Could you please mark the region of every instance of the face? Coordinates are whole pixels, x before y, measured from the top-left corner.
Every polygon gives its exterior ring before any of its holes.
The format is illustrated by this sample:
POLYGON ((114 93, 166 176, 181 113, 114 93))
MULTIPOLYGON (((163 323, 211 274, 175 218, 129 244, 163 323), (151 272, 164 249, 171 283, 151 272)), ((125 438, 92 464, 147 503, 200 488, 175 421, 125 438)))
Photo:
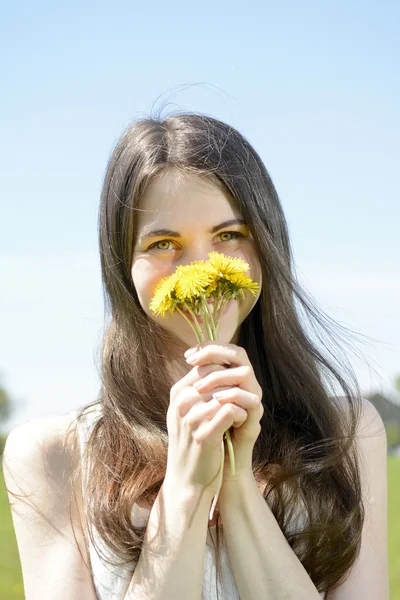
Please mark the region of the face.
MULTIPOLYGON (((160 325, 182 349, 195 345, 197 341, 192 328, 178 312, 166 313, 165 317, 154 316, 148 307, 157 285, 161 279, 172 274, 178 265, 187 265, 195 260, 208 260, 208 253, 212 251, 223 253, 228 256, 240 258, 249 264, 250 270, 246 273, 261 286, 261 269, 250 230, 246 224, 234 224, 221 226, 224 222, 243 217, 228 194, 211 182, 192 174, 188 174, 172 167, 166 169, 154 178, 143 196, 135 225, 135 241, 131 272, 132 278, 142 307, 148 317, 160 325), (175 235, 147 235, 148 231, 161 230, 175 231, 175 235)), ((238 344, 240 326, 257 302, 260 292, 255 296, 245 290, 245 299, 232 301, 221 318, 218 339, 222 342, 238 344)))

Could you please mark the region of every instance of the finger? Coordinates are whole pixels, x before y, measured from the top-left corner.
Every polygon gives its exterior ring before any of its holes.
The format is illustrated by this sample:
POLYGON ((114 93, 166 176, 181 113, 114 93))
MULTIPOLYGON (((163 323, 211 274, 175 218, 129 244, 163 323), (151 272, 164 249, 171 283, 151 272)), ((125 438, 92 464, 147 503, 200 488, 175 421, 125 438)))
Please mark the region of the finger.
POLYGON ((212 342, 212 343, 202 347, 195 353, 186 358, 187 363, 194 366, 213 363, 218 364, 226 364, 229 366, 251 365, 246 350, 239 346, 231 344, 224 344, 212 342))
POLYGON ((228 390, 231 389, 227 386, 220 386, 213 389, 212 392, 203 393, 199 392, 192 386, 185 386, 185 388, 181 390, 177 398, 176 403, 176 411, 180 418, 184 418, 191 408, 197 404, 201 404, 209 401, 212 397, 212 393, 217 392, 228 390))
POLYGON ((252 368, 248 366, 242 366, 234 368, 221 370, 217 372, 213 372, 208 374, 199 381, 193 383, 193 387, 198 391, 205 393, 218 386, 237 386, 248 391, 253 391, 253 380, 255 377, 252 368))
MULTIPOLYGON (((222 406, 217 400, 211 400, 205 403, 196 405, 189 412, 184 419, 184 422, 188 425, 190 429, 200 429, 202 425, 208 422, 221 410, 222 406)), ((242 408, 236 405, 232 404, 230 410, 233 417, 233 426, 240 427, 247 418, 247 412, 242 408)))
POLYGON ((259 398, 257 395, 241 389, 237 387, 229 388, 217 392, 213 392, 212 399, 216 399, 222 404, 230 403, 235 404, 246 410, 246 411, 259 412, 261 403, 259 398))
POLYGON ((200 367, 196 367, 192 369, 183 377, 179 380, 172 386, 171 390, 175 390, 172 395, 174 397, 179 393, 181 389, 187 386, 192 386, 196 382, 203 378, 210 373, 216 371, 221 371, 227 368, 220 365, 214 364, 209 365, 205 365, 200 367))
POLYGON ((205 441, 214 445, 219 442, 224 434, 233 424, 235 422, 237 427, 239 427, 246 421, 247 417, 243 419, 239 425, 235 418, 235 410, 238 408, 231 404, 226 404, 220 408, 220 409, 210 421, 203 422, 201 426, 199 426, 193 436, 196 441, 204 442, 205 441))
POLYGON ((248 417, 246 421, 246 426, 252 427, 259 424, 264 413, 264 407, 261 401, 257 395, 246 391, 236 387, 237 388, 230 388, 223 392, 214 393, 212 398, 217 400, 223 404, 229 403, 236 404, 246 411, 248 417))

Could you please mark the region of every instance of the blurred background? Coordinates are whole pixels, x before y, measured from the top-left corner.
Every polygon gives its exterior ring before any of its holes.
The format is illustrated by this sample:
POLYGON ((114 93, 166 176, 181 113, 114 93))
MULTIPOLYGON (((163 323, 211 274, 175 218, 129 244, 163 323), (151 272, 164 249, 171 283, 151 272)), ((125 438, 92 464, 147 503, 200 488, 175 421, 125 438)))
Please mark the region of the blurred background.
MULTIPOLYGON (((3 92, 0 99, 2 121, 0 190, 2 226, 0 240, 0 451, 11 428, 31 419, 67 413, 95 399, 99 390, 97 354, 103 328, 103 302, 97 241, 97 221, 100 191, 107 160, 123 129, 135 119, 159 112, 198 111, 226 121, 243 133, 261 156, 275 184, 287 218, 298 277, 325 313, 360 336, 354 340, 360 352, 349 356, 364 396, 370 399, 382 415, 388 434, 390 567, 392 598, 400 598, 400 522, 395 510, 400 495, 400 241, 399 174, 400 155, 399 4, 395 2, 252 2, 152 3, 71 1, 63 6, 41 0, 4 5, 0 30, 3 92)), ((0 598, 22 598, 22 583, 7 499, 2 489, 0 556, 0 589, 0 598)))

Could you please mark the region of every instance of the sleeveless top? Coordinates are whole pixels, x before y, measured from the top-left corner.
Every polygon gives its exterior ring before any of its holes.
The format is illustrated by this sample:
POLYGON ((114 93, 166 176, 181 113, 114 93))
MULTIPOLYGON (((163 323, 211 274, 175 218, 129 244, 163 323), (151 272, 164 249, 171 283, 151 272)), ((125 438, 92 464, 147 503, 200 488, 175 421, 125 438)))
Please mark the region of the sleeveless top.
MULTIPOLYGON (((136 562, 132 561, 122 566, 116 566, 105 561, 97 552, 88 534, 87 539, 92 572, 92 578, 98 600, 123 600, 135 570, 136 562)), ((216 525, 208 527, 205 555, 202 594, 202 600, 217 600, 216 581, 216 559, 212 539, 215 535, 216 525)), ((218 581, 219 600, 240 600, 238 591, 230 564, 227 549, 223 538, 220 534, 220 550, 221 582, 218 581)), ((89 408, 77 422, 81 455, 94 425, 101 415, 101 405, 96 405, 89 408)), ((145 509, 134 503, 131 514, 131 521, 133 525, 142 527, 146 525, 151 509, 145 509)), ((97 546, 101 548, 103 554, 116 562, 118 558, 112 549, 108 547, 99 535, 93 524, 91 530, 97 546)), ((85 490, 87 478, 89 474, 89 469, 86 464, 82 476, 82 498, 85 499, 85 490)), ((74 417, 78 411, 74 411, 70 414, 74 417)), ((321 598, 325 598, 325 594, 321 593, 321 598)))

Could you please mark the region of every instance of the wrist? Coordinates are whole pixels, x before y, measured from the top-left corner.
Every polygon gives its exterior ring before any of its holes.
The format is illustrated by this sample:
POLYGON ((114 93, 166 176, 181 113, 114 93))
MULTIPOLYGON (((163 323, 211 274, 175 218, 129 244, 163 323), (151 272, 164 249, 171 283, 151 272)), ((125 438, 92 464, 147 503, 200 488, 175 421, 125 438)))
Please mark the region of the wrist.
POLYGON ((208 517, 212 500, 214 495, 213 491, 200 485, 188 485, 182 486, 173 478, 166 477, 160 490, 159 499, 159 503, 163 508, 166 515, 169 515, 170 520, 178 519, 180 528, 184 531, 191 527, 194 521, 202 522, 206 528, 208 517))
POLYGON ((191 505, 198 502, 209 504, 213 498, 214 490, 209 487, 207 488, 199 484, 194 484, 194 483, 182 485, 175 477, 171 476, 167 472, 162 487, 163 494, 173 499, 174 502, 191 505))
POLYGON ((253 467, 247 467, 236 471, 235 475, 232 475, 229 471, 225 473, 220 493, 221 502, 228 498, 231 502, 232 498, 239 499, 241 495, 245 495, 250 486, 254 485, 256 482, 252 468, 253 467))

